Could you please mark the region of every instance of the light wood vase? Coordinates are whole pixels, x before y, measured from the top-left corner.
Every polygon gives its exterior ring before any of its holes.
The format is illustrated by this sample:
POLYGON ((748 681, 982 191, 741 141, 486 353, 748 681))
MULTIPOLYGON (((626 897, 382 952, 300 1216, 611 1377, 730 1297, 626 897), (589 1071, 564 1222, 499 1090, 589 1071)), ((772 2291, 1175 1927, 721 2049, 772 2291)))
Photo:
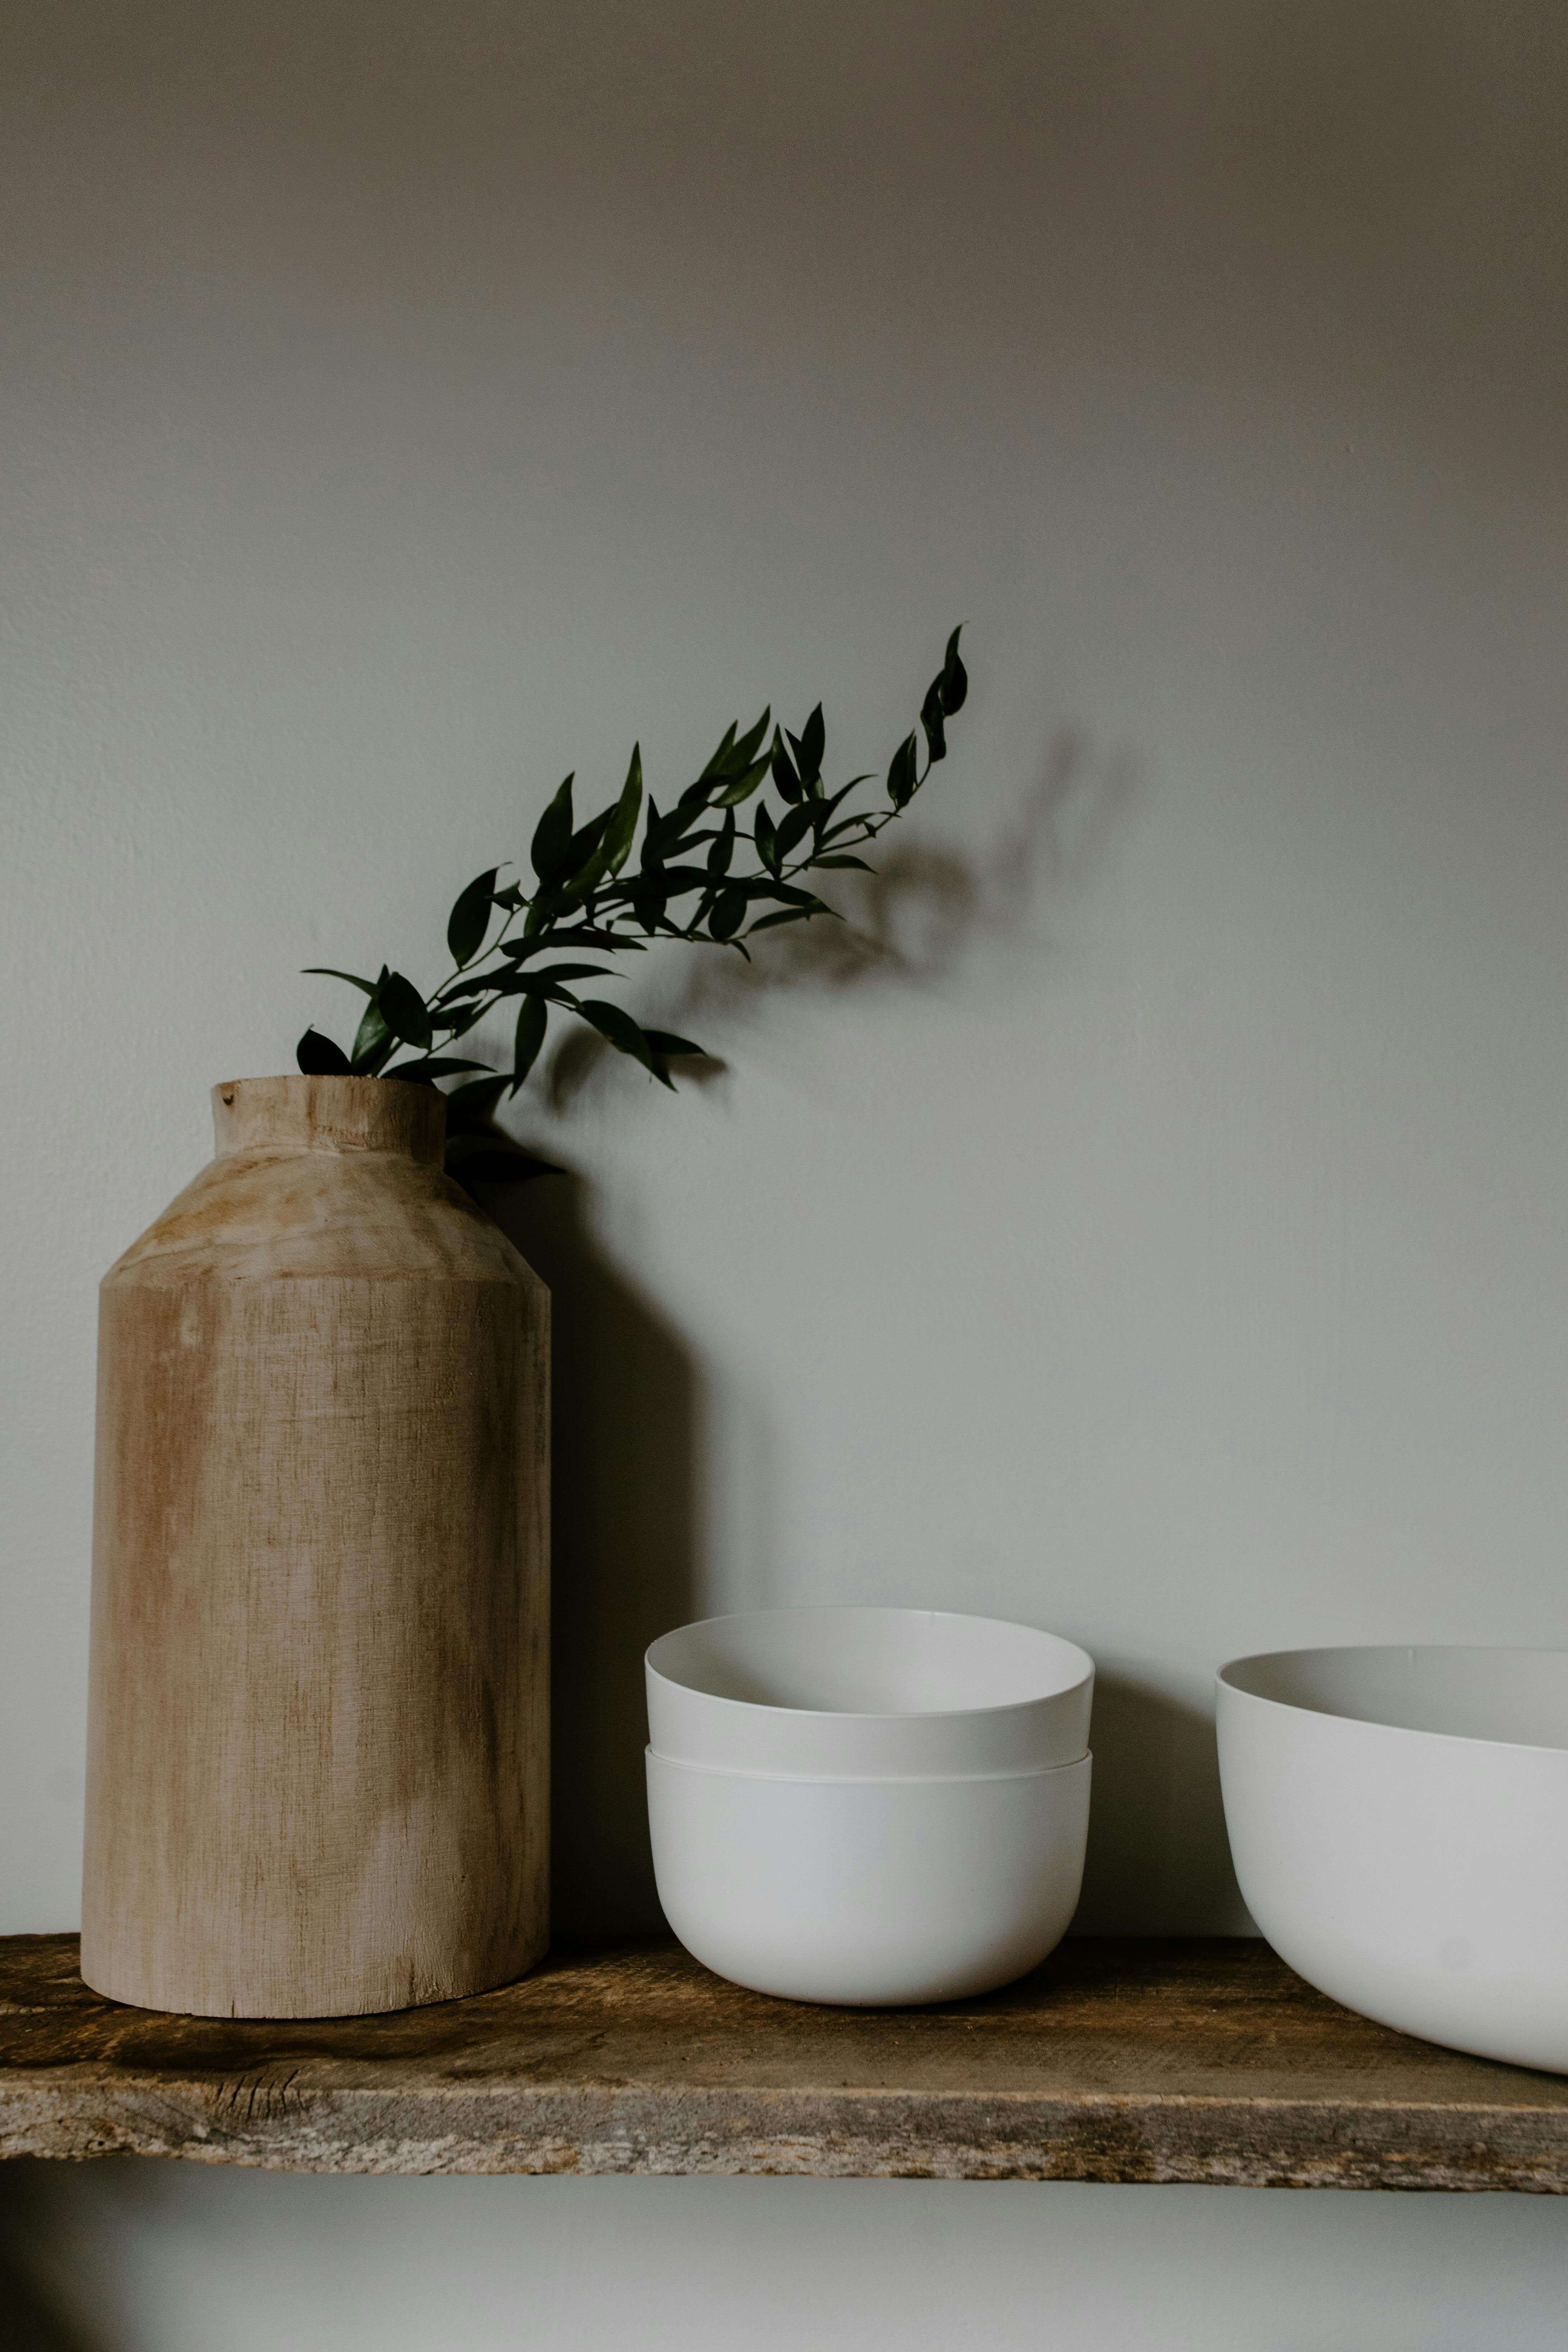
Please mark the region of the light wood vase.
POLYGON ((432 1089, 394 1081, 304 1076, 237 1081, 213 1089, 218 1155, 108 1274, 100 1296, 89 1748, 81 1970, 96 1991, 140 2006, 208 2015, 302 2017, 381 2011, 469 1994, 522 1974, 546 1947, 548 1784, 548 1293, 503 1235, 441 1171, 444 1103, 432 1089))

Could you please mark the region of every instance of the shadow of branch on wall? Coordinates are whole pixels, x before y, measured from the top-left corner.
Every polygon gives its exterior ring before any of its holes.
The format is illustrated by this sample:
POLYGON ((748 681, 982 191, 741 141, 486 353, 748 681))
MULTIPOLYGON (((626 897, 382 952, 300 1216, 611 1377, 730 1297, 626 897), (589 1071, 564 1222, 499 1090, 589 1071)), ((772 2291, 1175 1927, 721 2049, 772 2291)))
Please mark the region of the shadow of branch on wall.
MULTIPOLYGON (((679 1028, 723 1024, 776 993, 805 989, 839 993, 877 986, 931 986, 953 974, 983 942, 1049 946, 1047 919, 1051 903, 1084 884, 1100 863, 1138 793, 1139 778, 1128 761, 1097 754, 1084 739, 1065 730, 1052 741, 1038 775, 1007 822, 979 849, 889 835, 872 875, 831 877, 838 921, 825 917, 781 929, 756 944, 752 961, 711 947, 689 959, 682 989, 658 1016, 679 1028)), ((566 1036, 553 1056, 546 1083, 549 1101, 559 1115, 615 1055, 592 1031, 578 1026, 566 1036)), ((724 1064, 714 1055, 678 1065, 679 1082, 704 1084, 721 1075, 724 1064)))

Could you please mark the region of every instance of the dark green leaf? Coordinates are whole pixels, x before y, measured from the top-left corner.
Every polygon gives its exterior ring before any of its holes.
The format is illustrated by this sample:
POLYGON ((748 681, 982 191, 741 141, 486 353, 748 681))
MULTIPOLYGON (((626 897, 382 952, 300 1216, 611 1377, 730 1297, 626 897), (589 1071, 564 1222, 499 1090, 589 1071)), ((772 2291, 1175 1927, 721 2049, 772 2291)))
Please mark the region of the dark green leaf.
MULTIPOLYGON (((684 832, 693 822, 693 813, 679 801, 661 817, 654 814, 654 802, 648 802, 648 839, 655 844, 659 858, 668 858, 684 832)), ((693 793, 709 791, 704 785, 690 785, 693 793)))
POLYGON ((861 775, 854 778, 832 796, 814 801, 811 804, 817 849, 825 847, 835 838, 858 825, 866 827, 870 820, 862 813, 847 817, 835 826, 828 824, 834 813, 858 784, 872 780, 868 775, 861 775))
POLYGON ((926 737, 930 764, 935 764, 946 756, 946 744, 942 697, 942 678, 940 674, 930 685, 921 708, 921 722, 926 737))
POLYGON ((776 852, 781 862, 788 857, 813 825, 813 809, 811 804, 804 803, 786 812, 778 826, 776 836, 776 852))
POLYGON ((659 1068, 647 1035, 635 1019, 618 1005, 601 1000, 584 1000, 578 1007, 580 1013, 615 1049, 638 1061, 643 1066, 667 1085, 670 1083, 666 1073, 659 1068))
POLYGON ((536 973, 514 970, 496 978, 494 984, 495 998, 499 1000, 510 997, 528 997, 566 1004, 574 1004, 576 1000, 570 990, 561 983, 551 981, 536 973))
POLYGON ((713 805, 717 807, 732 808, 744 803, 769 774, 773 763, 771 752, 752 763, 736 779, 716 796, 713 805))
POLYGON ((721 892, 713 907, 709 922, 710 935, 716 940, 723 941, 732 937, 745 918, 748 905, 747 893, 732 884, 721 892))
POLYGON ((355 974, 329 968, 310 967, 302 969, 306 975, 336 977, 358 988, 368 996, 374 994, 377 984, 355 974))
POLYGON ((789 740, 795 751, 796 766, 802 784, 809 792, 819 793, 826 737, 822 709, 820 702, 813 710, 800 737, 790 736, 789 740))
POLYGON ((526 998, 520 1011, 516 1029, 513 1072, 510 1083, 510 1091, 514 1094, 529 1076, 544 1041, 548 1020, 548 1008, 542 998, 531 995, 526 998))
POLYGON ((888 794, 895 808, 902 809, 908 803, 916 788, 917 775, 916 738, 912 731, 900 746, 890 763, 888 775, 888 794))
POLYGON ((717 782, 731 782, 753 763, 760 745, 770 723, 771 712, 765 710, 758 721, 742 735, 738 735, 732 726, 704 771, 700 782, 710 786, 717 782))
POLYGON ((665 908, 667 895, 662 874, 644 872, 631 884, 623 887, 628 911, 644 925, 645 931, 651 932, 666 923, 665 908))
POLYGON ((494 889, 498 869, 493 867, 477 877, 461 893, 452 907, 447 928, 447 945, 455 964, 459 968, 468 963, 482 945, 491 919, 494 889))
POLYGON ((647 1027, 643 1033, 648 1044, 658 1055, 670 1057, 695 1056, 706 1057, 706 1050, 700 1045, 673 1034, 647 1027))
POLYGON ((743 890, 749 898, 761 901, 769 900, 803 908, 809 911, 820 910, 825 904, 820 898, 795 883, 770 877, 759 877, 746 884, 733 883, 731 887, 743 890))
POLYGON ((855 869, 869 873, 877 871, 866 861, 850 854, 831 854, 814 857, 811 861, 813 868, 855 869))
MULTIPOLYGON (((820 829, 817 835, 819 847, 826 847, 847 835, 856 835, 860 839, 868 841, 874 837, 874 832, 868 818, 863 814, 856 814, 842 820, 837 824, 820 829)), ((825 808, 830 808, 832 803, 824 803, 825 808)))
POLYGON ((459 1057, 436 1056, 415 1062, 396 1064, 381 1073, 385 1079, 402 1078, 427 1081, 460 1073, 492 1070, 494 1066, 459 1057))
MULTIPOLYGON (((715 752, 710 760, 698 781, 700 785, 722 773, 734 744, 737 730, 736 723, 731 722, 715 752)), ((694 791, 696 787, 689 787, 688 792, 694 791)))
POLYGON ((593 976, 613 976, 613 968, 581 962, 565 962, 537 967, 530 973, 518 975, 523 979, 550 985, 561 986, 569 982, 593 976))
POLYGON ((616 803, 601 811, 580 826, 572 838, 569 870, 575 870, 593 850, 599 846, 614 815, 616 803))
POLYGON ((943 668, 941 677, 942 703, 944 713, 951 717, 962 709, 966 698, 968 688, 967 674, 958 650, 962 625, 953 630, 948 642, 943 668))
MULTIPOLYGON (((760 719, 739 739, 732 725, 697 782, 681 793, 679 808, 689 817, 697 807, 714 798, 719 805, 735 805, 755 789, 761 776, 752 774, 758 749, 771 722, 771 712, 765 709, 760 719)), ((772 756, 764 753, 760 772, 766 773, 772 756)))
POLYGON ((753 821, 753 839, 758 854, 774 876, 779 872, 780 859, 774 826, 770 812, 764 803, 759 803, 753 821))
POLYGON ((731 776, 739 774, 753 763, 771 723, 771 709, 765 708, 761 717, 748 731, 733 742, 727 759, 726 772, 731 776))
POLYGON ((775 726, 771 754, 771 763, 773 781, 782 799, 787 803, 796 803, 802 799, 803 788, 784 743, 782 731, 775 726))
POLYGON ((644 873, 655 870, 661 862, 664 855, 661 841, 663 823, 658 805, 650 793, 647 806, 647 824, 640 856, 640 864, 644 873))
POLYGON ((612 951, 646 952, 644 942, 624 932, 607 930, 601 927, 584 922, 555 929, 552 936, 537 942, 532 951, 537 952, 568 947, 583 947, 612 951))
MULTIPOLYGON (((700 827, 681 832, 678 836, 672 835, 661 845, 661 856, 665 858, 683 856, 693 848, 715 838, 714 829, 700 827)), ((681 817, 683 826, 689 821, 689 813, 681 817)))
POLYGON ((297 1044, 296 1055, 298 1068, 306 1075, 353 1076, 349 1058, 336 1044, 309 1026, 297 1044))
MULTIPOLYGON (((657 904, 661 908, 666 901, 710 886, 711 878, 705 867, 685 866, 664 868, 657 877, 643 877, 626 892, 629 902, 636 908, 657 904)), ((621 931, 604 936, 599 944, 619 950, 630 949, 642 950, 643 942, 621 931)), ((548 944, 563 943, 584 937, 582 932, 561 932, 548 944)))
POLYGON ((675 808, 658 817, 656 825, 650 814, 650 826, 653 830, 658 856, 662 858, 679 854, 683 837, 689 837, 688 828, 700 822, 702 812, 692 805, 694 800, 705 801, 709 784, 700 781, 684 793, 675 808))
POLYGON ((378 985, 376 1001, 383 1018, 393 1035, 405 1043, 426 1051, 432 1043, 431 1017, 422 996, 402 973, 389 971, 378 985))
MULTIPOLYGON (((354 1038, 352 1049, 353 1065, 357 1075, 374 1075, 394 1050, 395 1043, 374 997, 366 1006, 354 1038)), ((384 966, 382 977, 386 978, 384 966)))
POLYGON ((736 819, 731 807, 727 813, 723 824, 715 836, 710 848, 707 867, 710 874, 720 875, 727 872, 731 865, 736 836, 736 819))
POLYGON ((534 832, 530 854, 534 872, 542 885, 553 881, 565 865, 573 839, 574 823, 572 793, 574 776, 569 774, 544 811, 534 832))
POLYGON ((774 928, 785 924, 810 919, 815 909, 792 908, 772 913, 759 919, 749 927, 748 936, 767 929, 774 928))
POLYGON ((626 862, 640 814, 644 791, 639 745, 635 745, 626 782, 606 833, 604 847, 605 873, 606 878, 616 876, 626 862))
POLYGON ((599 884, 605 873, 606 842, 617 807, 614 803, 583 826, 572 839, 566 866, 566 877, 554 886, 558 902, 563 908, 570 908, 599 884))

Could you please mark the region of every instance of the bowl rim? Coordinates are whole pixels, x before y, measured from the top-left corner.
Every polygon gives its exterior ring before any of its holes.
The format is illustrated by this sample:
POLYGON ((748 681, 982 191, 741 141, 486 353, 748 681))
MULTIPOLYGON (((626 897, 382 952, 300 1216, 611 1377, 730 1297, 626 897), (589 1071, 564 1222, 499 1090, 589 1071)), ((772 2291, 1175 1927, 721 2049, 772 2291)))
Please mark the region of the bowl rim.
POLYGON ((1256 1706, 1361 1727, 1387 1737, 1405 1740, 1436 1741, 1493 1752, 1568 1758, 1568 1741, 1547 1743, 1494 1738, 1482 1734, 1430 1730, 1386 1722, 1374 1716, 1346 1713, 1250 1691, 1229 1678, 1240 1669, 1300 1657, 1386 1655, 1421 1651, 1454 1655, 1555 1657, 1568 1660, 1568 1644, 1397 1642, 1388 1643, 1305 1644, 1247 1654, 1228 1660, 1215 1670, 1215 1691, 1256 1706))
POLYGON ((879 1604, 807 1604, 781 1608, 728 1612, 666 1630, 644 1651, 644 1670, 652 1678, 704 1704, 753 1717, 846 1725, 862 1725, 987 1719, 1030 1711, 1074 1696, 1096 1678, 1095 1660, 1081 1645, 1047 1629, 966 1612, 879 1604), (763 1701, 735 1699, 678 1680, 655 1664, 654 1654, 665 1641, 705 1626, 787 1615, 826 1617, 849 1614, 914 1617, 989 1625, 1041 1636, 1077 1654, 1083 1666, 1074 1681, 1029 1699, 1000 1702, 984 1706, 862 1711, 828 1708, 801 1708, 763 1701))
POLYGON ((668 1755, 649 1741, 644 1747, 645 1759, 670 1769, 721 1779, 799 1786, 901 1788, 967 1786, 1051 1778, 1057 1775, 1080 1772, 1093 1764, 1093 1750, 1087 1748, 1079 1756, 1053 1764, 984 1769, 974 1771, 884 1773, 833 1770, 811 1771, 721 1764, 668 1755))

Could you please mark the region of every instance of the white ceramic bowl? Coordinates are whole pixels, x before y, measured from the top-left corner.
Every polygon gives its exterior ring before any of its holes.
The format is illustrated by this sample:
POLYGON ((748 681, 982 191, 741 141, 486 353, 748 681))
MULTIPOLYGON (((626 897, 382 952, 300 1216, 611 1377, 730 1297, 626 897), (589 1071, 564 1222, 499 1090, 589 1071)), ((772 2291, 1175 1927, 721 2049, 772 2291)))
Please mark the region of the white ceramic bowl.
POLYGON ((1077 1905, 1082 1872, 1091 1769, 1087 1747, 1093 1663, 1076 1646, 1031 1629, 931 1611, 793 1610, 715 1620, 667 1635, 647 1653, 649 1814, 658 1894, 672 1927, 689 1951, 717 1972, 761 1991, 806 2000, 882 2005, 955 1999, 996 1988, 1038 1964, 1060 1938, 1077 1905))
POLYGON ((1260 1928, 1288 1963, 1327 1994, 1386 2024, 1478 2054, 1568 2074, 1568 1651, 1403 1646, 1289 1652, 1233 1661, 1218 1674, 1216 1725, 1226 1822, 1241 1892, 1260 1928))
POLYGON ((1029 1627, 970 1615, 900 1608, 797 1608, 719 1617, 684 1627, 653 1643, 645 1663, 651 1746, 666 1757, 721 1769, 859 1775, 957 1774, 1041 1769, 1079 1760, 1088 1750, 1094 1667, 1088 1654, 1072 1643, 1029 1627))
POLYGON ((1037 1965, 1062 1937, 1078 1903, 1088 1822, 1090 1759, 1037 1772, 931 1780, 815 1780, 723 1772, 673 1760, 648 1749, 647 1761, 653 1849, 659 1897, 676 1936, 699 1960, 735 1982, 785 1998, 829 2003, 893 2005, 958 1999, 996 1989, 1037 1965))

